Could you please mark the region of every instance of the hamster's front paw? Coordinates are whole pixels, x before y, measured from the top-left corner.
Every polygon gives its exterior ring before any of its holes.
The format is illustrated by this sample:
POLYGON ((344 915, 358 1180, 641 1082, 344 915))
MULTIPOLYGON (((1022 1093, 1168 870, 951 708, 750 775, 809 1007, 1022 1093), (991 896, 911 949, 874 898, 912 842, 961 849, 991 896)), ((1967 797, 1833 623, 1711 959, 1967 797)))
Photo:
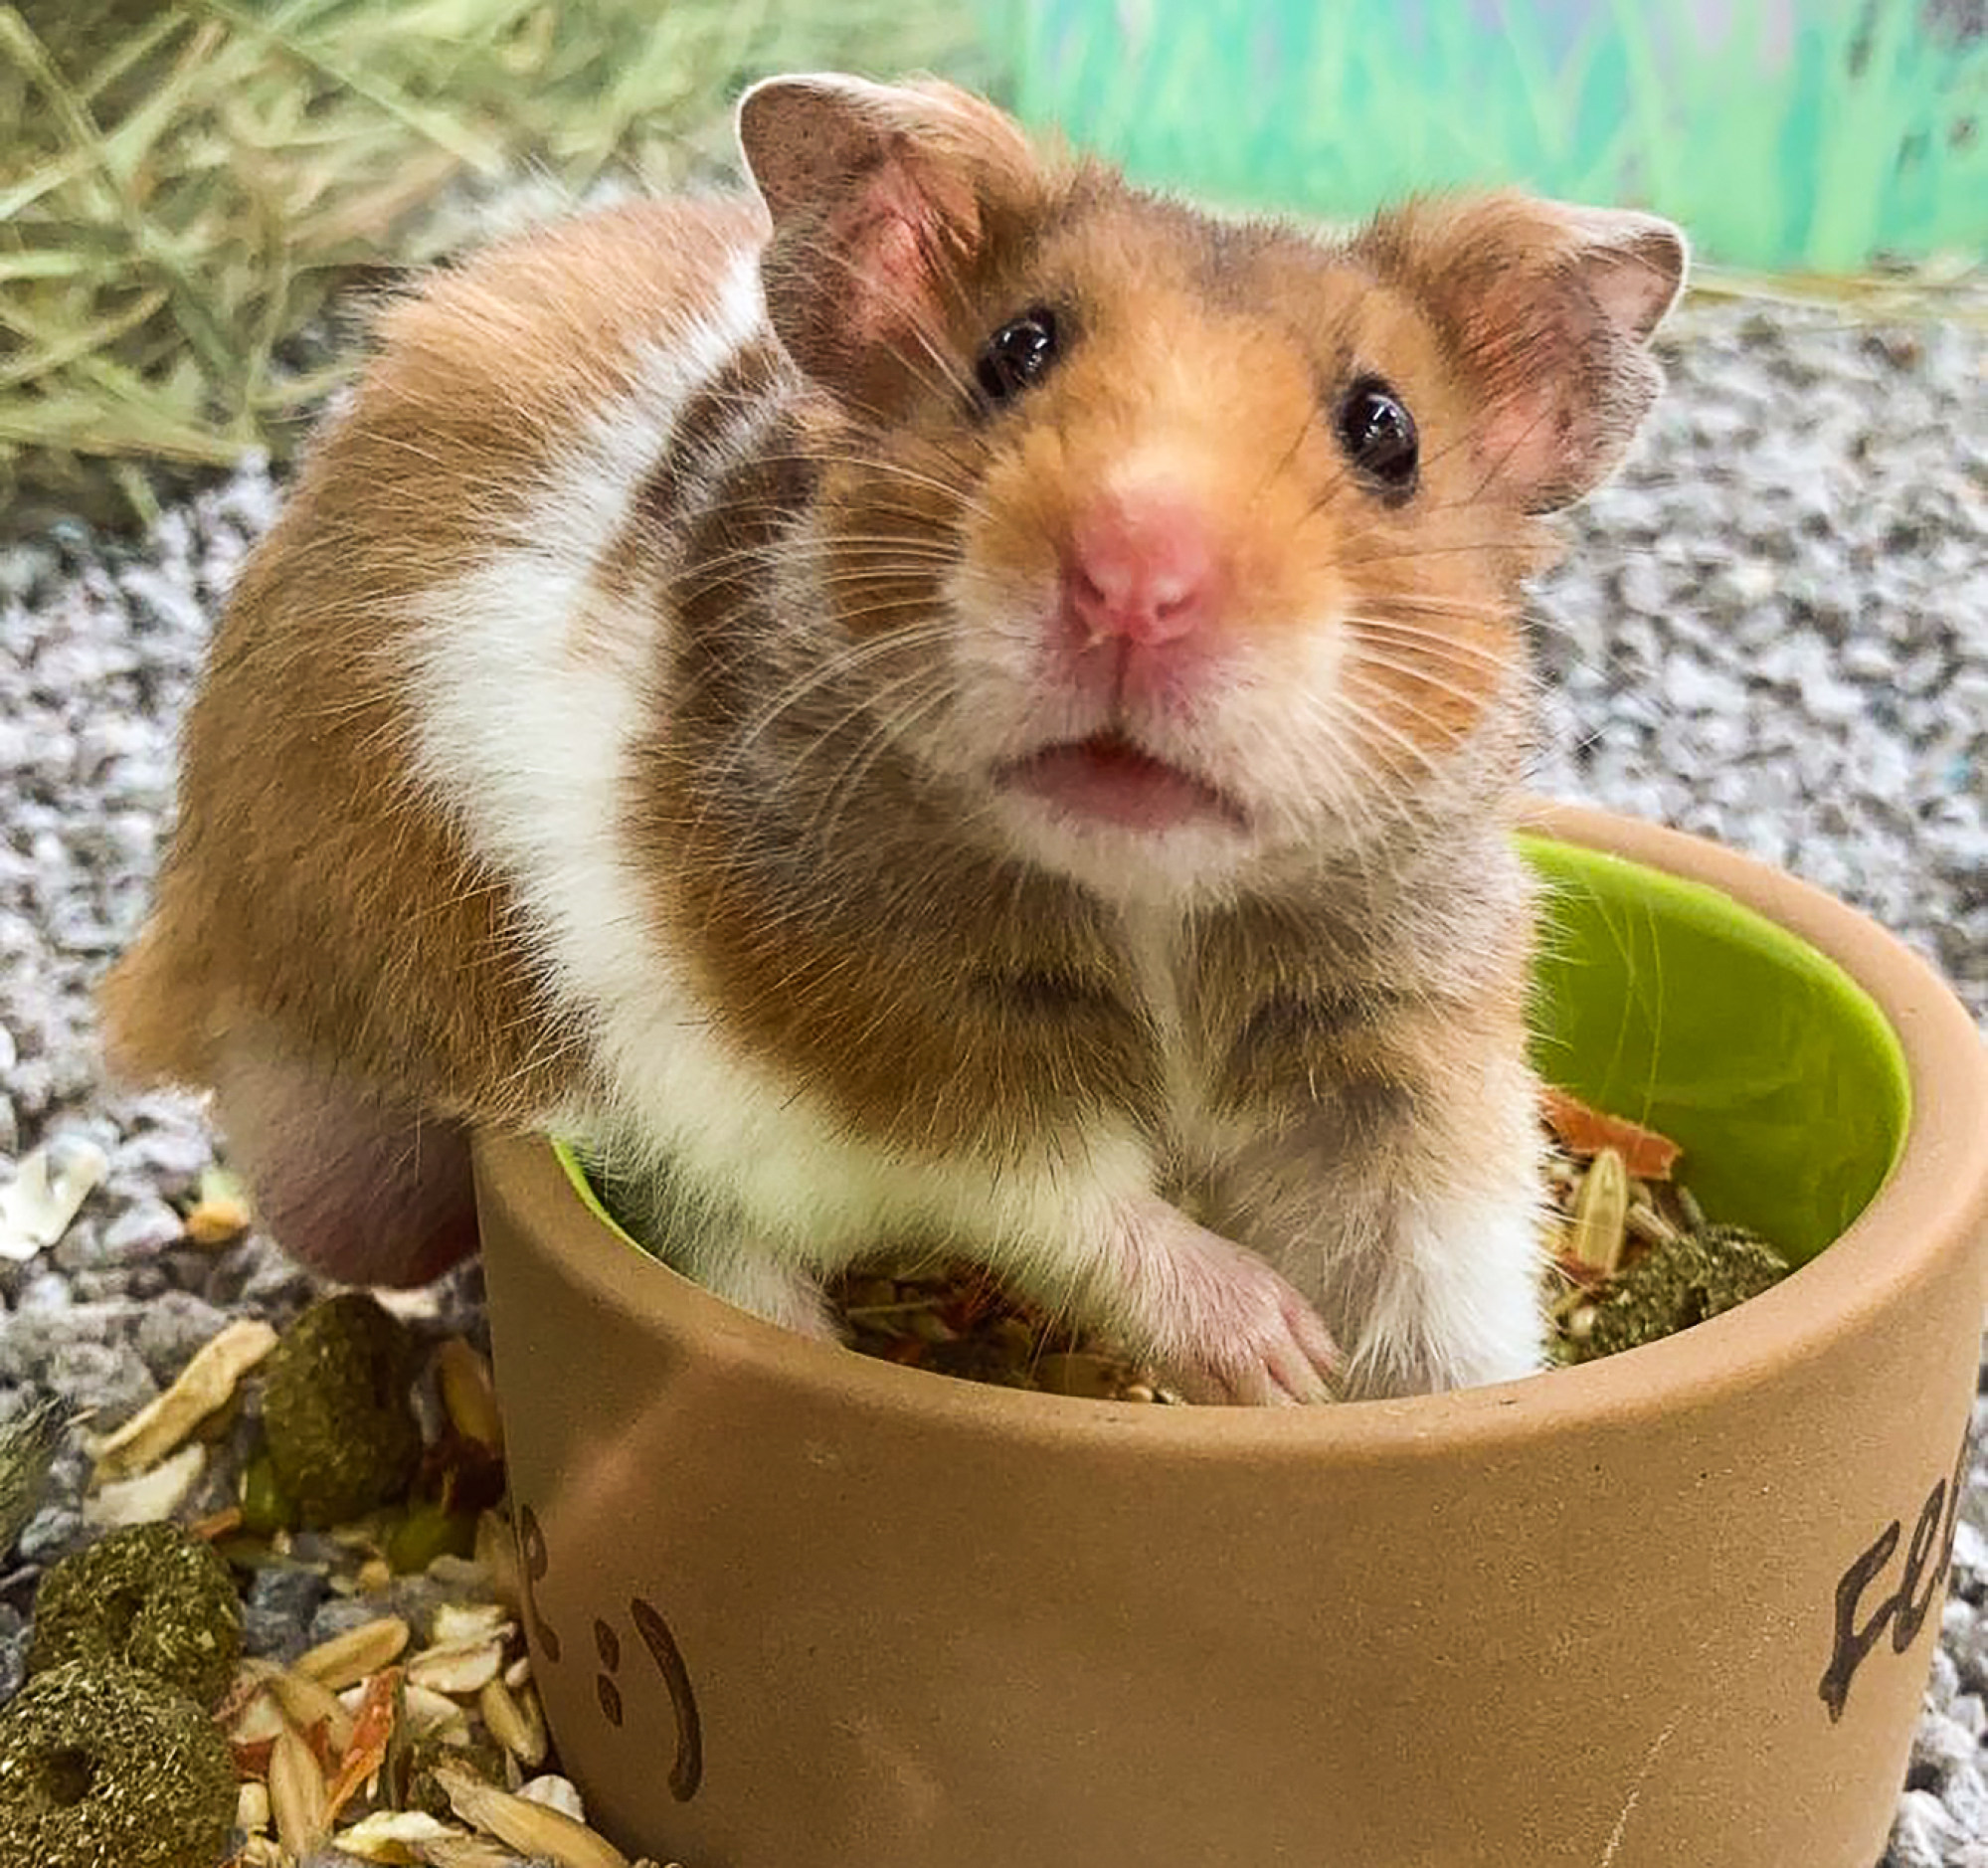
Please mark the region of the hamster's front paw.
POLYGON ((1290 1404, 1335 1400, 1344 1360, 1331 1334, 1311 1305, 1263 1258, 1189 1220, 1175 1210, 1157 1202, 1130 1216, 1123 1243, 1132 1313, 1130 1333, 1148 1343, 1164 1377, 1191 1401, 1235 1404, 1290 1404))

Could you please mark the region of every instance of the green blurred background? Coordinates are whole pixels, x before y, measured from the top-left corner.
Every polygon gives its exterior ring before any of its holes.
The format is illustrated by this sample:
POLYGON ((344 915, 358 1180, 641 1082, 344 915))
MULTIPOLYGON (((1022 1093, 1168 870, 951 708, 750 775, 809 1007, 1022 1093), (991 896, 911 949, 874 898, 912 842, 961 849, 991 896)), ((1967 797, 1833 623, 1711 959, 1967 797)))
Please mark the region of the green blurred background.
POLYGON ((1121 157, 1133 171, 1241 203, 1352 217, 1409 188, 1508 180, 1575 199, 1646 206, 1685 222, 1708 257, 1748 268, 1854 273, 1881 257, 1980 251, 1988 224, 1988 8, 1955 0, 1033 0, 1000 12, 1000 47, 1021 111, 1121 157))

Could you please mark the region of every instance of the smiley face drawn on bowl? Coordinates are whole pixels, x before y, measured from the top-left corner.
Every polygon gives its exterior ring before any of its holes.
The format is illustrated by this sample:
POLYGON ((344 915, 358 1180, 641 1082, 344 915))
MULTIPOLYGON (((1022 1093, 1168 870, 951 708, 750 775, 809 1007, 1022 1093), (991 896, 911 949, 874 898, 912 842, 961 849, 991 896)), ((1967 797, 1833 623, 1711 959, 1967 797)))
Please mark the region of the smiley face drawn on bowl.
MULTIPOLYGON (((667 1780, 674 1799, 684 1803, 696 1794, 704 1773, 701 1719, 694 1691, 681 1650, 661 1611, 648 1598, 631 1596, 626 1613, 635 1635, 635 1659, 625 1674, 624 1665, 630 1654, 616 1625, 602 1615, 594 1616, 592 1631, 598 1666, 595 1679, 596 1699, 603 1717, 616 1731, 624 1728, 629 1711, 625 1686, 633 1693, 644 1656, 666 1689, 674 1721, 675 1751, 667 1780)), ((566 1645, 541 1608, 539 1588, 549 1573, 550 1555, 542 1525, 530 1505, 519 1505, 517 1523, 525 1613, 532 1645, 550 1666, 560 1666, 566 1645)))

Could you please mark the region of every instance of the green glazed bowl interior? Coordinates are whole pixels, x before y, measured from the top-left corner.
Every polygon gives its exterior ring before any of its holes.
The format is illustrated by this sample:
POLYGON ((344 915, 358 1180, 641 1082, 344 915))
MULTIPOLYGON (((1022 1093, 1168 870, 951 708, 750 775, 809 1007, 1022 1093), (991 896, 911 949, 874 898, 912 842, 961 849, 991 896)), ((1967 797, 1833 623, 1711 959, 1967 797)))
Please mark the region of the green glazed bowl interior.
POLYGON ((1900 1044, 1875 1004, 1840 967, 1803 941, 1715 889, 1607 853, 1544 839, 1523 838, 1522 847, 1544 883, 1534 1026, 1534 1062, 1543 1077, 1601 1109, 1657 1128, 1685 1149, 1681 1175, 1712 1217, 1752 1226, 1798 1263, 1811 1258, 1844 1230, 1882 1187, 1902 1146, 1910 1112, 1908 1077, 1900 1044))
MULTIPOLYGON (((1877 1007, 1842 969, 1811 946, 1714 888, 1579 845, 1528 835, 1519 843, 1544 884, 1533 1022, 1535 1065, 1545 1079, 1601 1109, 1656 1128, 1683 1146, 1685 1180, 1712 1217, 1752 1226, 1798 1264, 1814 1256, 1843 1231, 1881 1188, 1901 1149, 1910 1113, 1908 1078, 1901 1046, 1877 1007)), ((574 1155, 558 1150, 572 1182, 596 1216, 613 1225, 574 1155)))

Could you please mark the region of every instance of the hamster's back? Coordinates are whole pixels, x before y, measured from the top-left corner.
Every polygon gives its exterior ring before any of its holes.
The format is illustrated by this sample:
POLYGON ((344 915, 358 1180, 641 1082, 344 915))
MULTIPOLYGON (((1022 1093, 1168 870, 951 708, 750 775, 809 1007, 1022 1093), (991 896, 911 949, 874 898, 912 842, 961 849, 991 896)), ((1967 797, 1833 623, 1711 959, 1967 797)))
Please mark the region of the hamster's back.
POLYGON ((576 1063, 519 942, 507 885, 473 858, 458 827, 416 778, 418 749, 405 684, 419 620, 442 592, 527 528, 537 492, 617 411, 639 406, 644 370, 705 331, 728 284, 748 277, 765 232, 762 211, 745 200, 636 202, 530 233, 432 276, 378 318, 374 353, 348 404, 313 444, 278 524, 250 559, 217 632, 206 680, 184 731, 179 820, 152 920, 104 987, 105 1041, 114 1067, 135 1078, 210 1084, 222 1042, 263 1021, 282 1027, 286 1041, 424 1097, 445 1082, 479 1113, 529 1116, 560 1100, 576 1063))

